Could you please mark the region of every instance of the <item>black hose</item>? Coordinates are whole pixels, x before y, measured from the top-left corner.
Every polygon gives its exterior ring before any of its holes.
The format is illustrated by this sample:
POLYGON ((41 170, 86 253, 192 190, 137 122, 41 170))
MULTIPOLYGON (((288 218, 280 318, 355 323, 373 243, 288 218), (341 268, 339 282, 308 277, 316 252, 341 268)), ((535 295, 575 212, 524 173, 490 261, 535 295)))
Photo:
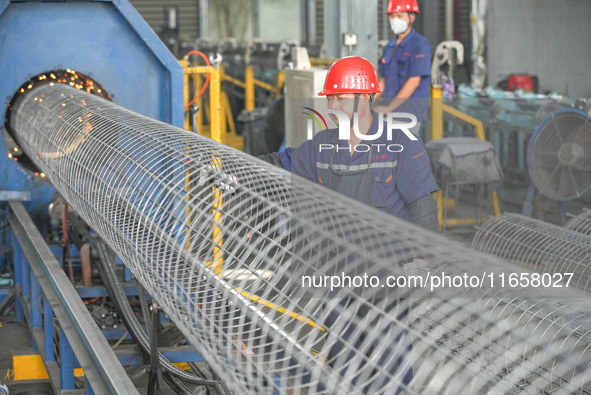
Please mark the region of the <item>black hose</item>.
POLYGON ((229 389, 221 382, 218 382, 218 384, 216 384, 215 389, 218 395, 234 395, 234 393, 229 389))
MULTIPOLYGON (((107 247, 104 243, 95 241, 94 244, 99 256, 99 267, 104 283, 113 302, 130 334, 145 355, 149 357, 151 353, 149 340, 136 318, 120 285, 114 270, 110 262, 109 252, 107 247)), ((220 381, 202 379, 185 372, 173 364, 159 352, 159 362, 166 372, 182 380, 193 384, 209 386, 214 386, 219 385, 220 381)))
MULTIPOLYGON (((114 271, 111 266, 107 248, 102 242, 94 242, 93 246, 97 249, 99 256, 99 269, 106 287, 120 316, 123 320, 128 330, 144 354, 150 359, 151 353, 150 348, 144 349, 139 339, 137 331, 139 324, 135 325, 128 315, 131 310, 125 296, 122 300, 119 291, 122 291, 114 271)), ((183 383, 164 368, 165 370, 162 376, 167 383, 175 392, 186 395, 191 395, 190 391, 183 383)), ((160 362, 165 358, 160 354, 160 362)))
POLYGON ((192 395, 192 391, 189 390, 187 386, 186 386, 177 378, 173 376, 168 372, 163 372, 162 377, 173 390, 178 394, 188 395, 192 395))
MULTIPOLYGON (((110 262, 109 250, 105 243, 99 238, 91 234, 77 215, 73 215, 73 227, 86 239, 93 244, 97 250, 99 258, 99 269, 108 292, 119 314, 133 339, 138 345, 143 353, 149 358, 151 355, 150 343, 148 338, 134 314, 123 291, 115 272, 110 262)), ((159 362, 166 372, 163 376, 171 387, 176 388, 186 394, 190 394, 189 389, 174 377, 193 384, 213 387, 221 382, 214 380, 209 380, 203 379, 185 372, 173 364, 159 352, 159 362), (175 376, 167 379, 168 374, 175 376)))
POLYGON ((15 305, 16 299, 14 288, 12 288, 8 295, 7 294, 0 304, 0 317, 7 315, 8 315, 14 305, 15 305))

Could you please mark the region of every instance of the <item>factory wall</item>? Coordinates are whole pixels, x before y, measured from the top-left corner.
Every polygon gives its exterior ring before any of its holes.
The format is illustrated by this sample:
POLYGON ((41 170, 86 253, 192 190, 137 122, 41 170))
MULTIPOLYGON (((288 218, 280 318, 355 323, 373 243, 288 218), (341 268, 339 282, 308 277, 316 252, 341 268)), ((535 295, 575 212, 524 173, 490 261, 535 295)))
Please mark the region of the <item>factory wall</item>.
POLYGON ((488 85, 494 85, 512 73, 526 73, 538 75, 541 90, 557 92, 574 97, 591 97, 591 85, 588 81, 591 58, 591 47, 585 42, 591 35, 591 1, 587 0, 490 0, 487 18, 488 72, 488 85))
POLYGON ((352 1, 324 0, 324 44, 327 57, 340 57, 352 55, 364 57, 374 64, 377 64, 378 58, 377 43, 379 38, 377 20, 378 0, 352 1), (343 35, 346 33, 351 33, 357 36, 357 44, 349 48, 343 45, 343 35))
POLYGON ((172 7, 178 9, 178 27, 181 38, 188 40, 193 40, 199 35, 199 2, 196 0, 176 0, 168 2, 164 2, 161 0, 129 0, 134 7, 158 35, 164 31, 167 25, 166 8, 172 7))
POLYGON ((303 39, 301 17, 302 19, 302 2, 290 0, 259 0, 259 18, 260 24, 259 29, 261 38, 267 42, 279 42, 286 39, 292 39, 299 40, 303 39))
POLYGON ((219 42, 221 39, 233 37, 240 43, 247 42, 252 39, 253 35, 252 0, 217 0, 215 1, 209 1, 209 27, 210 37, 213 42, 219 42))

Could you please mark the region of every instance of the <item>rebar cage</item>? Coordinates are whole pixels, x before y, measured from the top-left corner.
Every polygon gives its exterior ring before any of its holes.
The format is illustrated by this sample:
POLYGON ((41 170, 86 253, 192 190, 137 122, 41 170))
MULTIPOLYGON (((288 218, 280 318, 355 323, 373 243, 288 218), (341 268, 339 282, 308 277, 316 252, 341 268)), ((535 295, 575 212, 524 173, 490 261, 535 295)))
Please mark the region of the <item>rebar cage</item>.
POLYGON ((327 394, 460 393, 483 394, 516 393, 591 393, 589 334, 591 305, 583 293, 574 288, 499 286, 500 279, 510 274, 532 274, 522 268, 466 248, 447 239, 368 207, 237 151, 190 132, 141 116, 100 98, 59 85, 34 87, 15 102, 10 123, 22 147, 69 203, 108 244, 228 386, 238 394, 327 394))
POLYGON ((591 237, 591 209, 584 209, 581 213, 573 217, 565 226, 565 228, 573 230, 584 234, 591 237))
POLYGON ((499 217, 491 219, 481 226, 474 238, 472 245, 474 249, 486 252, 510 261, 536 272, 559 276, 565 273, 573 273, 571 285, 587 293, 591 290, 591 239, 585 233, 585 218, 584 213, 577 217, 576 221, 571 224, 572 228, 559 226, 534 219, 518 214, 506 213, 499 217))

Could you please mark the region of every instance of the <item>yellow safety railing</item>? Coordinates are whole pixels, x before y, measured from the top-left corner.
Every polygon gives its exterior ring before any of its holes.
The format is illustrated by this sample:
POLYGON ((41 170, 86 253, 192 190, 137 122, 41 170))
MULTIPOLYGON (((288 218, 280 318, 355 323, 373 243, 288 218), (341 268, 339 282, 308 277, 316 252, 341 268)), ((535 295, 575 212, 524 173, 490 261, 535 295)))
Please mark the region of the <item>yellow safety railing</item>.
POLYGON ((320 67, 327 68, 333 64, 337 59, 338 58, 324 58, 310 57, 310 63, 312 67, 320 67))
MULTIPOLYGON (((443 138, 443 129, 444 131, 443 117, 445 112, 475 127, 475 134, 478 139, 485 141, 486 139, 482 121, 458 110, 444 103, 442 99, 442 88, 439 86, 433 86, 431 92, 431 139, 439 139, 443 138)), ((489 218, 466 218, 456 219, 444 218, 444 210, 454 203, 444 200, 443 191, 439 190, 434 195, 437 202, 440 227, 464 225, 476 225, 484 222, 489 218)), ((500 213, 500 208, 497 191, 493 191, 491 195, 493 213, 498 216, 500 213)))
POLYGON ((243 150, 244 142, 242 136, 237 135, 226 92, 221 92, 221 72, 218 68, 211 66, 196 66, 194 67, 188 66, 188 61, 182 60, 180 62, 184 69, 184 103, 190 103, 193 99, 190 95, 192 90, 197 96, 202 89, 204 82, 204 77, 209 76, 209 83, 208 87, 209 95, 209 101, 205 102, 202 95, 196 98, 195 103, 199 109, 195 115, 193 115, 189 108, 185 108, 185 129, 192 130, 191 122, 195 122, 197 131, 200 135, 206 136, 212 139, 240 150, 243 150), (206 124, 204 118, 204 113, 207 114, 208 123, 206 124), (190 118, 195 116, 194 121, 190 118))
POLYGON ((284 72, 279 71, 277 75, 277 87, 263 81, 254 78, 254 67, 245 67, 245 80, 243 81, 225 74, 224 66, 220 67, 222 81, 227 81, 232 83, 239 87, 243 88, 245 92, 245 109, 248 111, 252 111, 256 108, 255 97, 255 86, 258 86, 272 93, 277 97, 281 96, 285 78, 284 76, 284 72))

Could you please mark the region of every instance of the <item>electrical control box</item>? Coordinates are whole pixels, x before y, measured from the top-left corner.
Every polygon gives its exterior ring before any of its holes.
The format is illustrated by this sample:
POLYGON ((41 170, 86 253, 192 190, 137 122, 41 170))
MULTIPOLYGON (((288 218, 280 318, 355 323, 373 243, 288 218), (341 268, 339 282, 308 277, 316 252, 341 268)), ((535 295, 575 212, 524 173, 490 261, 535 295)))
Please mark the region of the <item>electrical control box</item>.
MULTIPOLYGON (((285 70, 285 147, 297 147, 307 139, 308 133, 308 120, 313 120, 314 116, 305 113, 315 114, 306 108, 310 108, 318 111, 327 110, 327 102, 325 96, 318 96, 318 94, 323 88, 326 75, 327 69, 312 68, 303 70, 289 69, 285 70)), ((320 130, 314 119, 313 126, 315 133, 320 130)), ((332 123, 329 117, 324 117, 328 122, 332 123)), ((335 124, 329 124, 329 127, 335 127, 335 124)))

